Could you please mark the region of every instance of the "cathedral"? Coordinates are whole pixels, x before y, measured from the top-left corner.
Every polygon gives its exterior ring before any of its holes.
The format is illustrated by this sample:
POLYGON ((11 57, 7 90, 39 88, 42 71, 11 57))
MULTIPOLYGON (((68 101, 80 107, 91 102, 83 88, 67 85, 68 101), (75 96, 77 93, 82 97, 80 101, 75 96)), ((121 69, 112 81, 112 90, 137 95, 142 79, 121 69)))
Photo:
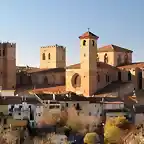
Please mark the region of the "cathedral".
POLYGON ((122 96, 126 95, 130 93, 134 90, 140 90, 144 88, 143 73, 144 63, 142 62, 136 63, 132 63, 132 57, 133 51, 129 49, 120 47, 112 44, 108 45, 98 48, 97 45, 99 37, 91 32, 87 31, 79 37, 80 45, 80 63, 75 64, 66 66, 66 48, 62 46, 58 45, 48 46, 44 46, 40 48, 40 68, 28 67, 17 67, 16 84, 16 89, 19 90, 25 89, 29 90, 33 90, 38 93, 48 93, 63 94, 72 92, 73 93, 87 97, 92 96, 108 96, 106 95, 115 96, 122 96))

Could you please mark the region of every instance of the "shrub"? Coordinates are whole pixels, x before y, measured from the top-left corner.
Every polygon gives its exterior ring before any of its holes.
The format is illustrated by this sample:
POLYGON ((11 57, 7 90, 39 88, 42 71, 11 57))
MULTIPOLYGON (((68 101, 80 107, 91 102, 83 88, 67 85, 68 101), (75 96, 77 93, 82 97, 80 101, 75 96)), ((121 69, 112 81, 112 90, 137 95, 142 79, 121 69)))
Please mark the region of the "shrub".
POLYGON ((94 132, 92 133, 87 133, 84 138, 84 143, 89 144, 97 144, 95 143, 99 142, 99 138, 97 134, 94 132))
POLYGON ((126 128, 126 124, 127 126, 128 122, 125 117, 117 117, 115 118, 110 118, 106 121, 105 128, 105 135, 104 133, 105 137, 105 143, 119 143, 122 137, 126 132, 125 130, 126 128))

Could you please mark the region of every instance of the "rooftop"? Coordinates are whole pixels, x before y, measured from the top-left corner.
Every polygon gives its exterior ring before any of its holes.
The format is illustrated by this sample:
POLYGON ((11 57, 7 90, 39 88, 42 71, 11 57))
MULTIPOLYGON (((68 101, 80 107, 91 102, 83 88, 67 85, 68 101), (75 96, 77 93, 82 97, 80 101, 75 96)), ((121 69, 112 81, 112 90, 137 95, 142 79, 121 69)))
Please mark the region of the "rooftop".
POLYGON ((93 32, 88 31, 86 32, 80 36, 78 37, 81 39, 88 39, 86 38, 98 39, 99 37, 92 33, 93 32))
POLYGON ((111 44, 112 45, 108 45, 98 48, 98 53, 103 52, 128 52, 132 53, 133 51, 126 48, 124 48, 111 44))
POLYGON ((125 65, 119 66, 117 68, 123 69, 126 68, 124 69, 137 68, 144 68, 144 62, 136 62, 138 63, 133 63, 125 65))
MULTIPOLYGON (((119 69, 115 67, 110 65, 103 62, 97 62, 97 67, 99 68, 106 69, 110 69, 117 70, 119 69)), ((76 64, 68 66, 67 65, 67 69, 80 69, 80 63, 76 64)))

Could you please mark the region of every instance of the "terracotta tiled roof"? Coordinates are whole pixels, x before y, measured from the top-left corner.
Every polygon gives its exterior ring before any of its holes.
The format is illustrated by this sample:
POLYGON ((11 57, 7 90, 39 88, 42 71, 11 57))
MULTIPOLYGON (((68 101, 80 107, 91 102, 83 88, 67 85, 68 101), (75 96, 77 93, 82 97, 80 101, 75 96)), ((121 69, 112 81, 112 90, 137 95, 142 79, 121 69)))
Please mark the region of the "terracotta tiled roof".
POLYGON ((144 62, 139 62, 135 63, 133 63, 126 65, 116 67, 118 68, 128 68, 126 69, 133 68, 144 68, 144 62))
POLYGON ((80 69, 80 63, 76 64, 75 64, 68 66, 67 65, 67 69, 80 69))
POLYGON ((35 69, 31 69, 27 70, 27 73, 34 73, 47 72, 64 72, 65 70, 65 68, 48 68, 50 69, 46 68, 41 69, 39 68, 33 68, 35 69))
POLYGON ((85 39, 89 38, 98 39, 99 37, 94 34, 93 33, 88 31, 89 32, 86 32, 80 36, 78 37, 81 39, 85 39))
POLYGON ((39 93, 53 93, 57 94, 62 93, 66 93, 66 89, 65 86, 54 86, 56 87, 43 88, 32 90, 32 92, 39 93))
POLYGON ((134 51, 124 48, 114 45, 106 45, 108 46, 104 46, 100 48, 98 48, 98 53, 103 52, 115 52, 113 51, 118 52, 128 52, 132 53, 134 51))
MULTIPOLYGON (((98 68, 107 69, 112 69, 119 70, 115 67, 110 65, 103 62, 97 62, 97 66, 98 68)), ((80 63, 72 65, 71 65, 66 68, 68 69, 80 69, 80 63)))

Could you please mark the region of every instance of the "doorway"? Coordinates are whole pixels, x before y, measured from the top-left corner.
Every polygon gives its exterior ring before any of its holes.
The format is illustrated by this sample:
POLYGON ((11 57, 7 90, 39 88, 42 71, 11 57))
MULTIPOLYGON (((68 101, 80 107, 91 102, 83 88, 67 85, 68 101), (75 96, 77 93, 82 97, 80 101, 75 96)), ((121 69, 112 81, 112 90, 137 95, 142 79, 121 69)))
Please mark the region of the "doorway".
POLYGON ((118 75, 118 80, 121 81, 121 72, 119 70, 118 75))

